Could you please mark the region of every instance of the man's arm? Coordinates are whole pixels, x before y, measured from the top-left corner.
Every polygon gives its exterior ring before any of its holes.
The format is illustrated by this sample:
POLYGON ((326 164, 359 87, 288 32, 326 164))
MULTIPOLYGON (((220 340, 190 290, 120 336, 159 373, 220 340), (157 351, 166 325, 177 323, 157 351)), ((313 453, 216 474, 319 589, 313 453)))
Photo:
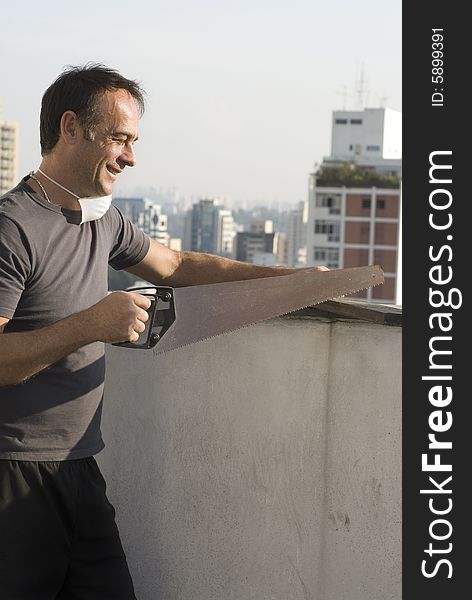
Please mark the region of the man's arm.
MULTIPOLYGON (((142 261, 136 265, 125 270, 155 285, 164 284, 173 287, 179 287, 268 277, 291 274, 298 270, 294 268, 263 266, 229 259, 210 254, 195 252, 177 252, 169 249, 155 240, 151 240, 150 248, 142 261)), ((316 270, 327 270, 326 267, 312 267, 316 270)))
MULTIPOLYGON (((0 386, 15 385, 27 379, 83 346, 96 341, 109 342, 137 341, 139 334, 144 331, 148 315, 146 310, 150 305, 149 299, 138 294, 123 292, 114 292, 90 308, 72 315, 53 324, 36 330, 24 332, 0 333, 0 386)), ((2 332, 9 319, 0 316, 0 332, 2 332)))

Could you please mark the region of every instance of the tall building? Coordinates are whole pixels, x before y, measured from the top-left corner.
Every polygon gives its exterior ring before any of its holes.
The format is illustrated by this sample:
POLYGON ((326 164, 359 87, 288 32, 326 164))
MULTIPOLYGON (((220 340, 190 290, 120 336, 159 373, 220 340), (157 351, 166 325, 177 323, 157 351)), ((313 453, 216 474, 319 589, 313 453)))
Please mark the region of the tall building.
POLYGON ((273 220, 269 219, 263 220, 257 219, 259 220, 251 220, 249 228, 251 233, 261 233, 270 234, 274 232, 274 227, 273 220))
POLYGON ((276 263, 276 257, 274 251, 274 240, 273 223, 269 220, 264 221, 256 221, 251 224, 251 231, 241 232, 237 232, 235 240, 234 257, 240 261, 258 264, 272 265, 276 263))
POLYGON ((167 226, 168 222, 167 215, 163 214, 161 210, 161 206, 157 204, 152 204, 148 206, 147 210, 144 214, 145 221, 144 222, 145 229, 151 238, 157 240, 169 248, 171 235, 168 233, 167 226))
POLYGON ((15 186, 17 182, 17 163, 18 133, 16 124, 3 121, 1 99, 0 102, 0 196, 15 186))
POLYGON ((183 245, 185 250, 204 252, 218 255, 226 257, 231 257, 233 252, 233 243, 235 236, 235 224, 232 212, 222 207, 219 203, 220 201, 214 198, 204 198, 195 203, 191 210, 187 211, 185 219, 185 227, 183 245))
POLYGON ((275 264, 279 266, 288 266, 288 245, 287 238, 285 234, 281 232, 276 232, 274 235, 274 246, 275 264))
POLYGON ((296 208, 289 211, 287 219, 287 265, 293 267, 300 266, 299 255, 300 249, 305 246, 306 218, 305 202, 300 202, 296 208))
POLYGON ((233 242, 235 235, 235 225, 233 216, 231 210, 223 209, 218 209, 218 219, 216 235, 217 235, 216 246, 216 253, 221 256, 226 257, 231 257, 233 249, 233 242))
POLYGON ((186 210, 185 214, 184 223, 184 230, 182 242, 182 249, 185 251, 191 251, 192 245, 192 220, 193 208, 186 210))
POLYGON ((142 197, 113 197, 112 203, 127 217, 135 224, 139 224, 139 218, 141 213, 145 211, 147 203, 146 198, 142 197))
POLYGON ((171 240, 171 236, 168 231, 168 220, 167 215, 163 213, 160 205, 152 202, 150 199, 141 197, 114 197, 112 203, 127 217, 136 225, 145 232, 153 239, 157 240, 166 246, 170 247, 172 245, 171 240))
POLYGON ((401 113, 388 109, 367 109, 363 111, 334 111, 331 155, 325 159, 316 172, 310 174, 306 239, 307 265, 325 265, 331 268, 341 268, 379 264, 385 272, 385 281, 383 285, 359 292, 356 296, 379 302, 397 302, 399 286, 398 275, 399 251, 401 243, 400 219, 401 209, 401 113))
POLYGON ((200 199, 198 203, 194 204, 189 214, 190 220, 190 250, 195 251, 216 254, 217 250, 218 209, 214 199, 200 199))

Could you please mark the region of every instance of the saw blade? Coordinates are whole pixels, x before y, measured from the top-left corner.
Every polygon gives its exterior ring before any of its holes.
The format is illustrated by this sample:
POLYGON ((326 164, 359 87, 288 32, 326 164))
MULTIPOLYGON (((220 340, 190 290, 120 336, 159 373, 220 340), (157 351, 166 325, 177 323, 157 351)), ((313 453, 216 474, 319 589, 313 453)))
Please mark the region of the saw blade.
POLYGON ((369 266, 333 270, 329 271, 305 270, 288 275, 178 288, 174 288, 175 321, 152 351, 159 354, 275 317, 368 288, 383 283, 383 270, 378 266, 369 266))

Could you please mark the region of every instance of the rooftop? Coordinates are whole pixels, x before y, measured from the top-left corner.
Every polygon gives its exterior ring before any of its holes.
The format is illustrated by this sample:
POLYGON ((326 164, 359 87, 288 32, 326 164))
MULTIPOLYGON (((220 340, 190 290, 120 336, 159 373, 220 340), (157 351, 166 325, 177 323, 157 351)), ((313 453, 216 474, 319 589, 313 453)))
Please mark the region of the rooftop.
POLYGON ((397 175, 380 173, 368 167, 356 165, 355 163, 345 162, 334 162, 331 164, 322 164, 315 173, 317 187, 337 187, 366 188, 375 187, 389 189, 398 189, 400 185, 400 181, 397 175))

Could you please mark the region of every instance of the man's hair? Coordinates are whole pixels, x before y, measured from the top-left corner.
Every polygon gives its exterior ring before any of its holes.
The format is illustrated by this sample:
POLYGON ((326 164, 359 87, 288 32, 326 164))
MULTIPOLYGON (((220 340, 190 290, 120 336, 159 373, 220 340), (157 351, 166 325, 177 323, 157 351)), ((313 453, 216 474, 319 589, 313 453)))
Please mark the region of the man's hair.
POLYGON ((101 100, 104 92, 122 89, 128 91, 135 101, 141 117, 144 112, 145 105, 144 96, 145 92, 137 81, 127 79, 115 70, 98 63, 88 63, 83 66, 68 66, 57 78, 45 92, 42 99, 40 118, 40 133, 41 155, 46 155, 54 148, 59 139, 61 118, 64 113, 69 110, 73 111, 77 116, 79 123, 84 130, 85 137, 90 140, 94 140, 94 131, 101 119, 101 100))

